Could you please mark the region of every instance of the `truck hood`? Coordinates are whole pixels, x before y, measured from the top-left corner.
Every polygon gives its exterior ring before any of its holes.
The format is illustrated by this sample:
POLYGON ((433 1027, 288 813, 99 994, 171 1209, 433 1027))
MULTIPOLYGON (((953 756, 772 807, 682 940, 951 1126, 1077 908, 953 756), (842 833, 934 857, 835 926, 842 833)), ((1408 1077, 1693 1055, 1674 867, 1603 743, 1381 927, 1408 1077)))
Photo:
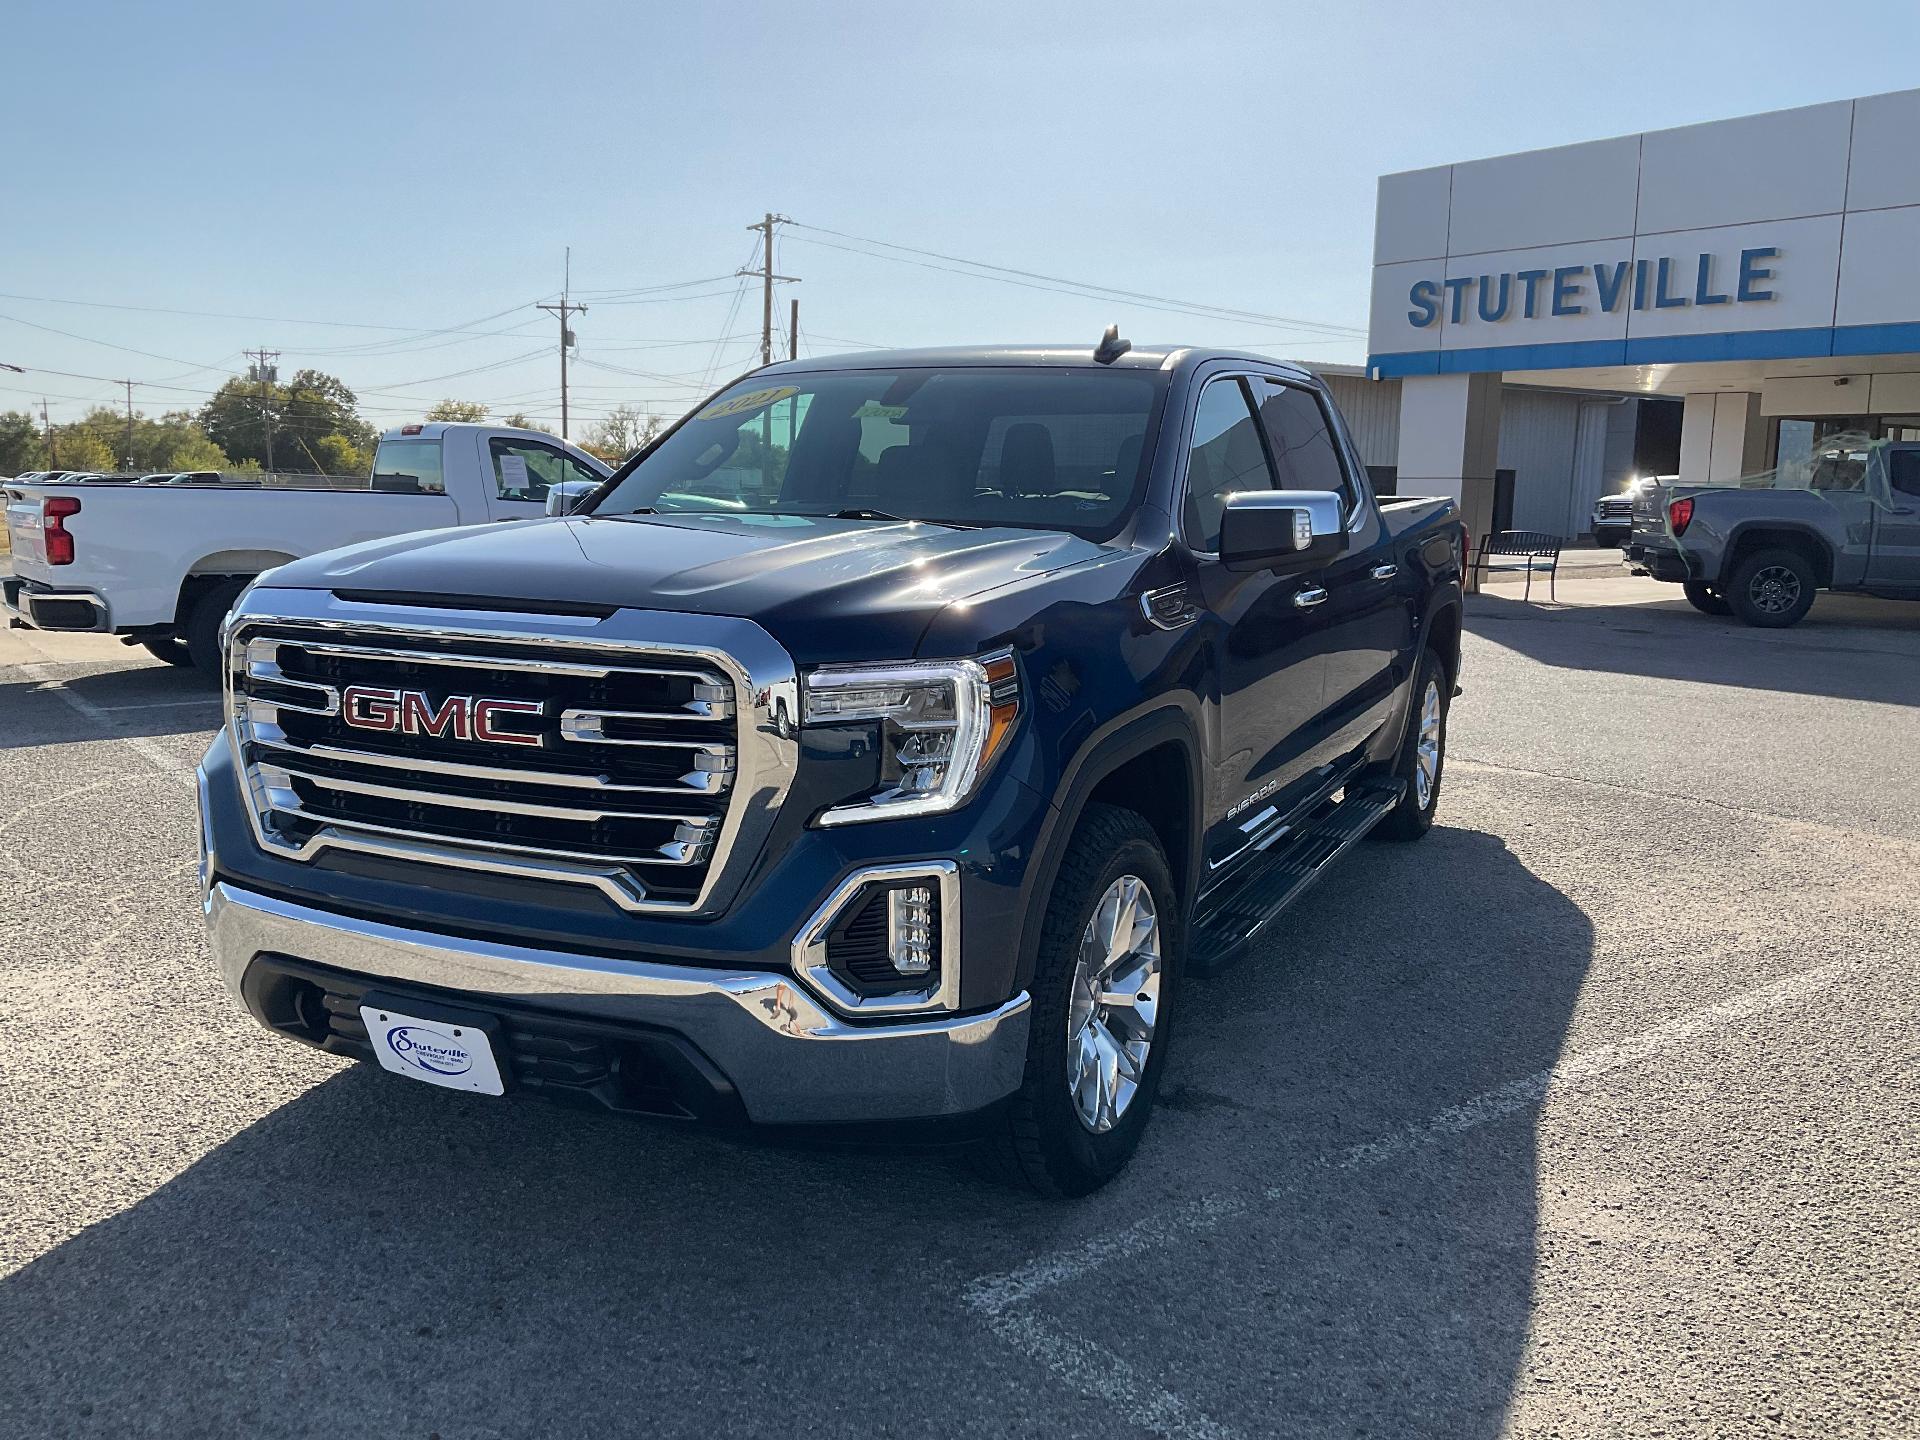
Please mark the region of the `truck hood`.
POLYGON ((549 602, 731 615, 753 619, 782 643, 799 663, 912 656, 930 621, 942 608, 1012 583, 1114 553, 1070 534, 1007 528, 965 529, 935 525, 770 515, 704 514, 615 518, 573 517, 423 532, 346 547, 290 563, 272 573, 271 586, 413 597, 511 598, 517 608, 549 602))

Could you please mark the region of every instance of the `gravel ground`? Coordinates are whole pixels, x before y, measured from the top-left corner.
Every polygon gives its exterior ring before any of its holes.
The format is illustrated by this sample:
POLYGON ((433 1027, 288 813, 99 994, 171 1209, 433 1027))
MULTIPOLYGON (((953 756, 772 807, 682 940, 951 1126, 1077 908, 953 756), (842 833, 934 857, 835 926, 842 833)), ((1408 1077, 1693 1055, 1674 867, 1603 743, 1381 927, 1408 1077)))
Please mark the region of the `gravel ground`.
POLYGON ((1822 624, 1774 636, 1695 616, 1658 587, 1578 566, 1555 607, 1522 604, 1509 584, 1475 604, 1439 827, 1419 846, 1364 846, 1297 907, 1259 957, 1189 992, 1162 1113, 1130 1174, 1091 1201, 1058 1207, 996 1189, 929 1157, 784 1151, 415 1086, 275 1040, 234 1009, 207 966, 193 890, 192 766, 217 716, 190 678, 97 638, 0 637, 0 1435, 271 1437, 982 1433, 1043 1436, 1913 1435, 1920 1388, 1919 886, 1920 631, 1896 613, 1821 605, 1822 624))

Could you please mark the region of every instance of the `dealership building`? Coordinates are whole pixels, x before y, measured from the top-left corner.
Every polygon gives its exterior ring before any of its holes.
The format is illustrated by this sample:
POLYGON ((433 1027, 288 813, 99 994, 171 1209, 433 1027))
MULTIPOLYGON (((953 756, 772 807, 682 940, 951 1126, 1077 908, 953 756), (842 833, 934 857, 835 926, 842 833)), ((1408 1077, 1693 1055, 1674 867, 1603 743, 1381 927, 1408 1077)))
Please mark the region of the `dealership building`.
POLYGON ((1822 435, 1842 428, 1920 440, 1920 89, 1388 175, 1379 180, 1367 375, 1394 403, 1392 482, 1400 492, 1459 495, 1475 533, 1505 524, 1577 534, 1593 498, 1624 480, 1623 455, 1643 462, 1669 448, 1649 441, 1649 420, 1679 405, 1678 441, 1670 452, 1683 482, 1726 481, 1805 455, 1822 435), (1575 454, 1515 475, 1515 407, 1573 414, 1575 454))

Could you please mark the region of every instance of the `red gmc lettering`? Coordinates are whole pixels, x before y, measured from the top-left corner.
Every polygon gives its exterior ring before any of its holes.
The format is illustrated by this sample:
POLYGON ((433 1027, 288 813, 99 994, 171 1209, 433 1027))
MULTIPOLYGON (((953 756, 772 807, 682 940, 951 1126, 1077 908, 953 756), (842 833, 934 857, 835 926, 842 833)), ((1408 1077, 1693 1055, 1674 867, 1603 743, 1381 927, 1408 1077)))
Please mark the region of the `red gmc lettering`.
POLYGON ((346 724, 359 728, 390 732, 400 729, 399 708, 400 692, 396 689, 360 686, 347 687, 342 695, 342 717, 346 724))
POLYGON ((543 713, 542 702, 453 695, 443 698, 436 707, 422 691, 355 685, 342 691, 341 714, 346 725, 369 730, 538 747, 544 743, 540 732, 502 728, 501 719, 512 716, 527 716, 537 720, 543 713))
POLYGON ((477 699, 471 706, 473 739, 511 744, 538 746, 542 744, 541 734, 499 729, 494 722, 496 716, 517 715, 540 716, 543 712, 542 703, 535 701, 495 699, 477 699))
POLYGON ((437 709, 429 709, 426 697, 422 692, 410 690, 401 693, 400 729, 407 734, 424 734, 439 738, 473 739, 469 718, 469 697, 456 695, 446 697, 437 709))

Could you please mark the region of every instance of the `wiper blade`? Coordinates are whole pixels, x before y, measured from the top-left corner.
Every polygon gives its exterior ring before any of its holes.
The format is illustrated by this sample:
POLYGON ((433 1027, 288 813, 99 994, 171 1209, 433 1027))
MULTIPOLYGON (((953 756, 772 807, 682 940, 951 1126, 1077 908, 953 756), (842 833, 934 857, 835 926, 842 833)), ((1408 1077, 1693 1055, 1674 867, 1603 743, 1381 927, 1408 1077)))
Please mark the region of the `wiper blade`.
POLYGON ((843 519, 861 519, 907 523, 903 517, 868 507, 850 507, 832 513, 830 518, 843 519))

